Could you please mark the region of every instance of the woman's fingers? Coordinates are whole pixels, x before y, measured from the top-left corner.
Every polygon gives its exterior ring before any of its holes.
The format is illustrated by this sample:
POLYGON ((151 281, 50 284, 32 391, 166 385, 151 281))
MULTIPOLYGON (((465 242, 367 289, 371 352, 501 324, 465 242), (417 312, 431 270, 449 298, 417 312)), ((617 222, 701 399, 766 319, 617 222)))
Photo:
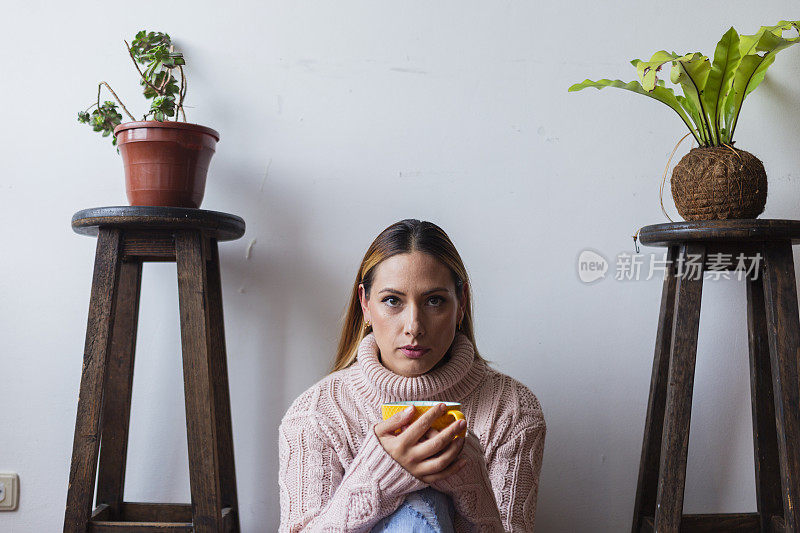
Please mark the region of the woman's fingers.
POLYGON ((435 436, 425 441, 418 446, 415 452, 419 454, 419 458, 423 459, 434 455, 447 447, 451 442, 456 443, 460 446, 463 446, 464 437, 453 440, 458 435, 463 432, 466 425, 465 421, 457 421, 449 425, 435 436))
POLYGON ((455 461, 454 461, 445 469, 433 474, 423 475, 420 479, 426 483, 431 484, 437 481, 448 477, 461 470, 466 464, 466 459, 460 459, 455 461))
POLYGON ((411 409, 405 409, 396 413, 391 417, 375 425, 375 434, 380 437, 380 436, 392 434, 399 429, 410 424, 415 414, 416 409, 412 407, 411 409))
POLYGON ((410 473, 419 479, 423 479, 423 476, 440 476, 432 479, 441 479, 457 470, 456 461, 463 448, 465 438, 454 438, 465 432, 466 425, 457 421, 448 425, 444 430, 438 430, 432 427, 433 422, 446 413, 445 405, 440 403, 418 417, 415 410, 398 412, 388 419, 375 424, 374 430, 385 450, 410 473))
POLYGON ((427 432, 431 425, 436 419, 445 414, 446 410, 445 404, 440 403, 429 409, 416 420, 402 433, 400 437, 405 439, 406 444, 411 446, 418 442, 421 437, 427 432))
POLYGON ((454 422, 441 431, 431 427, 432 423, 446 412, 445 405, 441 403, 417 417, 415 410, 397 413, 388 419, 373 425, 374 431, 386 452, 410 473, 419 479, 425 476, 441 475, 438 479, 457 470, 453 464, 463 448, 464 438, 453 439, 456 435, 464 431, 464 427, 454 422), (402 428, 402 433, 398 434, 402 428))
POLYGON ((436 431, 433 427, 429 428, 427 432, 421 437, 420 438, 418 442, 423 442, 430 439, 431 438, 436 435, 436 431))
POLYGON ((418 460, 418 473, 423 476, 428 475, 432 475, 443 471, 451 465, 458 457, 461 452, 463 444, 457 440, 454 440, 439 453, 422 460, 418 460))

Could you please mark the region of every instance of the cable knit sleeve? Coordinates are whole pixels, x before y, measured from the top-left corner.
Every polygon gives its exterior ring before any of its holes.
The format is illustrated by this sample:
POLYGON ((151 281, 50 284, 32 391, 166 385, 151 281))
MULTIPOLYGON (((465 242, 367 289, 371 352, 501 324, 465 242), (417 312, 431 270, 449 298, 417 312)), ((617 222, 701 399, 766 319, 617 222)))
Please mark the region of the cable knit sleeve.
POLYGON ((333 433, 322 415, 315 412, 285 416, 279 428, 279 482, 281 515, 279 531, 287 533, 306 532, 367 532, 379 521, 396 510, 406 494, 429 486, 408 472, 386 452, 371 426, 356 455, 347 465, 347 443, 333 433))
POLYGON ((495 487, 495 493, 499 500, 499 508, 505 530, 513 532, 531 532, 534 528, 535 515, 546 428, 542 417, 539 422, 518 430, 512 438, 498 447, 494 459, 489 466, 489 473, 495 487))
POLYGON ((540 473, 543 455, 546 426, 538 399, 523 385, 517 391, 518 408, 514 410, 513 420, 508 426, 508 430, 497 433, 487 444, 484 450, 477 436, 468 431, 462 454, 468 461, 466 466, 450 477, 433 483, 433 487, 451 495, 457 511, 455 526, 457 531, 504 532, 533 532, 540 473))

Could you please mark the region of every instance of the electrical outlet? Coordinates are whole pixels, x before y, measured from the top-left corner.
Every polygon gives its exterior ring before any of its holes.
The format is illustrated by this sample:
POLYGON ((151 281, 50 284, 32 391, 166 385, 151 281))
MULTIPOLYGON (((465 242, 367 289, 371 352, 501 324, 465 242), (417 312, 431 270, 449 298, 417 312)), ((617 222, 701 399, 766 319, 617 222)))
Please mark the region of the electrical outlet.
POLYGON ((15 473, 0 473, 0 511, 12 511, 17 510, 19 493, 19 476, 15 473))

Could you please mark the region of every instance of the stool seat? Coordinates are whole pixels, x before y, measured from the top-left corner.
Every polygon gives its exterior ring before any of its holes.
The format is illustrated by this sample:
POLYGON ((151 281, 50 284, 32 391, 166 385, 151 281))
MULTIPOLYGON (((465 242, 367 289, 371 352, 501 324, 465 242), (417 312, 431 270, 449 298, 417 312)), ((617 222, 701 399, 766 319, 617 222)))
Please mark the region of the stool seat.
POLYGON ((72 227, 78 234, 97 235, 96 249, 64 523, 64 533, 179 531, 189 533, 234 533, 240 530, 224 331, 218 242, 242 237, 246 223, 238 216, 200 209, 144 206, 115 206, 81 210, 72 217, 72 227), (182 353, 191 504, 128 502, 123 498, 136 341, 143 262, 170 261, 176 262, 182 353))
POLYGON ((642 228, 639 233, 639 240, 642 244, 650 246, 668 246, 672 244, 691 242, 753 242, 783 240, 789 240, 795 245, 800 243, 800 220, 758 219, 738 219, 734 220, 690 221, 649 225, 642 228))
POLYGON ((639 233, 641 244, 668 248, 635 503, 632 532, 724 531, 729 532, 800 532, 800 381, 798 377, 798 357, 800 353, 800 326, 792 246, 800 243, 800 220, 750 220, 692 221, 645 226, 639 233), (682 515, 702 290, 705 272, 720 272, 722 255, 740 256, 749 255, 749 266, 746 281, 748 335, 757 513, 682 515), (681 270, 696 258, 694 276, 681 270))
POLYGON ((115 227, 122 229, 150 230, 155 229, 169 230, 184 229, 197 229, 220 242, 239 239, 245 233, 245 223, 243 219, 235 215, 220 212, 179 207, 141 206, 111 206, 85 209, 74 214, 72 218, 72 228, 78 234, 97 236, 100 226, 115 227))

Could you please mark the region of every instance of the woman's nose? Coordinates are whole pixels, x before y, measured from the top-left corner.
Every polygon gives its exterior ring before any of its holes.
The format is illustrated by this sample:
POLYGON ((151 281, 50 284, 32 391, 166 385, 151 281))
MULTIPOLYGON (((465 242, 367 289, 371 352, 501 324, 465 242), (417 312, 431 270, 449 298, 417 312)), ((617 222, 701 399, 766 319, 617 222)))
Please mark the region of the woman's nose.
POLYGON ((419 307, 415 305, 410 305, 408 308, 405 324, 405 333, 414 337, 424 334, 424 331, 421 319, 421 315, 419 307))

